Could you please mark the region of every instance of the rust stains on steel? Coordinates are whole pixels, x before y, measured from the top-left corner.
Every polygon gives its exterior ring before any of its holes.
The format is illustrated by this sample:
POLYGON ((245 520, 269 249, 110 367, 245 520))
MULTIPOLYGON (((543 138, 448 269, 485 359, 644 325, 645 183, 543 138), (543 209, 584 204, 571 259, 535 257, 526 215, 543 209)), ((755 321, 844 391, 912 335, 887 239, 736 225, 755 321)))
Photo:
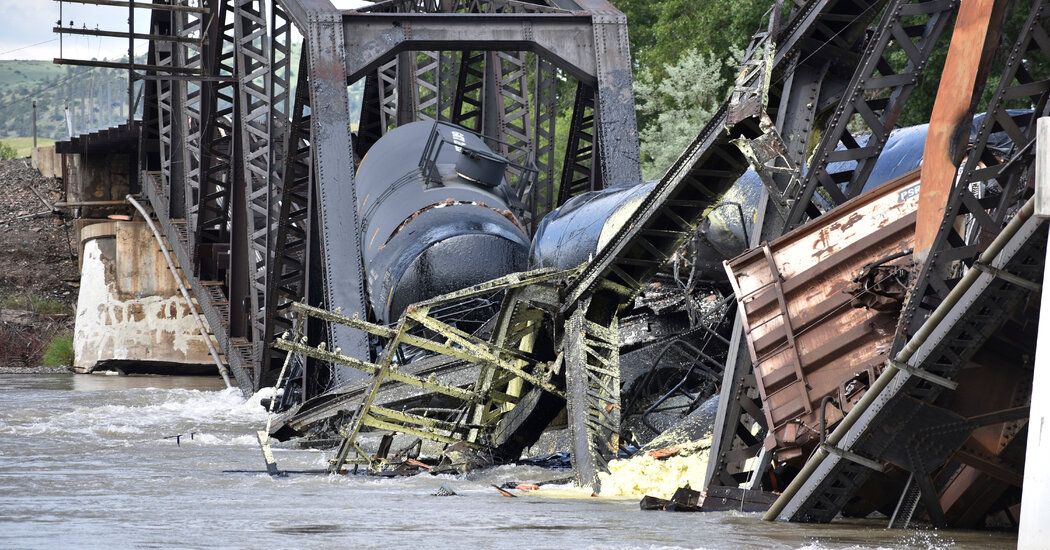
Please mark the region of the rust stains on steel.
POLYGON ((911 249, 918 199, 919 171, 914 171, 848 202, 824 216, 772 242, 726 262, 726 269, 738 300, 766 420, 771 427, 765 446, 775 451, 778 462, 803 459, 821 439, 822 425, 837 422, 853 405, 879 373, 889 351, 900 303, 894 307, 869 298, 891 299, 895 295, 903 298, 903 287, 892 293, 893 280, 900 287, 901 269, 882 270, 878 267, 906 268, 910 259, 903 252, 911 249))
POLYGON ((961 3, 931 117, 923 158, 922 179, 924 183, 920 196, 915 243, 915 257, 919 262, 924 259, 938 233, 958 168, 966 153, 966 146, 974 113, 991 64, 990 59, 998 46, 1000 31, 1007 2, 992 0, 973 0, 961 3))

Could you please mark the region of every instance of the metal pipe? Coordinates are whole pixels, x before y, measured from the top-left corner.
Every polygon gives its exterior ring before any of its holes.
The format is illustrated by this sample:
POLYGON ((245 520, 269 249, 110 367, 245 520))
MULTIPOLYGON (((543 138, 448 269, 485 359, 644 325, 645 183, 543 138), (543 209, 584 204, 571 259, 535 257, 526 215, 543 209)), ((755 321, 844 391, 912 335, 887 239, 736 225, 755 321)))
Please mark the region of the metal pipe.
MULTIPOLYGON (((906 363, 925 342, 936 328, 982 274, 982 270, 970 268, 960 281, 895 357, 894 362, 906 363)), ((857 404, 842 420, 827 440, 828 445, 836 446, 867 410, 879 394, 887 388, 899 371, 891 362, 876 381, 872 385, 857 404)), ((820 447, 762 518, 766 521, 775 521, 791 499, 795 496, 829 454, 824 447, 820 447)), ((977 261, 981 263, 990 264, 1026 221, 1032 216, 1034 209, 1034 199, 1029 199, 1020 210, 980 256, 977 261)))
POLYGON ((228 388, 234 388, 225 366, 221 361, 210 336, 181 278, 159 231, 148 213, 140 203, 130 195, 126 195, 126 199, 141 215, 152 232, 166 261, 168 268, 175 280, 184 299, 188 305, 197 327, 209 350, 211 356, 217 367, 219 373, 228 388))
POLYGON ((52 204, 56 208, 66 208, 89 207, 110 207, 123 206, 127 204, 127 202, 123 200, 104 200, 102 201, 62 201, 52 204))
MULTIPOLYGON (((272 427, 272 422, 275 406, 281 386, 294 353, 287 352, 276 381, 273 387, 274 391, 269 404, 268 409, 267 420, 264 434, 259 434, 260 444, 265 447, 268 443, 272 427)), ((301 333, 300 326, 295 326, 293 330, 282 335, 282 338, 288 340, 298 340, 301 333)))

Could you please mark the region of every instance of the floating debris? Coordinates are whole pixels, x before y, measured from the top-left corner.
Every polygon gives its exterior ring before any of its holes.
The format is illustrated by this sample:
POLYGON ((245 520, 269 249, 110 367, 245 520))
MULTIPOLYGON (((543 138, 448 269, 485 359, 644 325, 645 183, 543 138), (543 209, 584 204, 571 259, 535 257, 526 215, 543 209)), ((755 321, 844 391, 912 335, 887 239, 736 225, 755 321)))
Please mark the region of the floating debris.
POLYGON ((490 485, 494 488, 500 493, 500 495, 505 497, 516 498, 516 495, 496 485, 490 485))

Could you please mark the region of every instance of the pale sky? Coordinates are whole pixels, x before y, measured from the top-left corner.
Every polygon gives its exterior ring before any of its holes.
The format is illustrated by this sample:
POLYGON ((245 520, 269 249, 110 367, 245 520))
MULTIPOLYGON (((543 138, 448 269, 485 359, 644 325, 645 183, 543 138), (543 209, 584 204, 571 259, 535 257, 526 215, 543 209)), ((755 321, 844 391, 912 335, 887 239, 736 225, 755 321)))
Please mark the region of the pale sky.
MULTIPOLYGON (((59 18, 59 2, 52 0, 0 0, 0 60, 21 59, 52 59, 60 56, 58 35, 51 32, 59 18)), ((72 20, 74 27, 127 32, 127 8, 65 3, 62 10, 62 19, 67 27, 72 20)), ((117 59, 127 54, 127 41, 123 39, 65 35, 62 40, 62 56, 75 59, 117 59)), ((148 28, 149 10, 136 10, 136 29, 140 32, 148 28)), ((342 9, 348 9, 368 3, 361 0, 334 0, 333 4, 342 9)), ((136 56, 146 51, 146 41, 139 41, 136 45, 136 56)))

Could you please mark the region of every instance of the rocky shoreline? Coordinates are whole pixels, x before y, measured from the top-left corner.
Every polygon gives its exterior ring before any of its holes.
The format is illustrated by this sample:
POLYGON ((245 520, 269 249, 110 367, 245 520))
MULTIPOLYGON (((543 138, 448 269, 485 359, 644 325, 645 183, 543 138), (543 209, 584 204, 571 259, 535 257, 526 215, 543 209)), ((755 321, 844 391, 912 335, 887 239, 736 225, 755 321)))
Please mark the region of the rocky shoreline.
POLYGON ((30 166, 28 159, 0 160, 0 372, 9 372, 13 368, 36 370, 40 364, 52 364, 61 356, 60 365, 71 352, 71 338, 79 277, 72 223, 67 213, 55 207, 64 197, 62 181, 56 178, 45 178, 30 166))
POLYGON ((35 367, 0 367, 0 375, 29 374, 72 374, 72 371, 66 367, 54 367, 39 366, 35 367))

